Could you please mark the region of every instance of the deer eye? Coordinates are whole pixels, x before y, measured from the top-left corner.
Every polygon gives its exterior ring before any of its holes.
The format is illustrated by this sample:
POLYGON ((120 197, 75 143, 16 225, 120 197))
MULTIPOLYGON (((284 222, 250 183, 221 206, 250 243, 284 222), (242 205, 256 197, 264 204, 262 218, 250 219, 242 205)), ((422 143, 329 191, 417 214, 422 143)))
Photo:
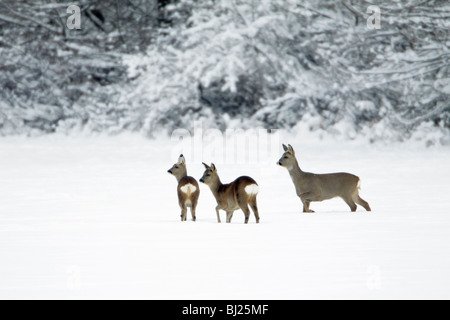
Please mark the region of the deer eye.
POLYGON ((284 159, 288 159, 287 155, 286 157, 285 155, 284 159))
POLYGON ((178 169, 180 167, 176 166, 175 165, 175 169, 178 169))

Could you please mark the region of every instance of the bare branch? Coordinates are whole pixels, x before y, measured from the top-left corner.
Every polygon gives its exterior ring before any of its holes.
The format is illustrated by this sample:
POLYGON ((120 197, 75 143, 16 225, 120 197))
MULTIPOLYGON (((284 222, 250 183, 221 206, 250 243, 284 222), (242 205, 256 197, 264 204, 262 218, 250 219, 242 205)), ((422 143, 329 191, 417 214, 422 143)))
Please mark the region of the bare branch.
POLYGON ((61 34, 61 31, 58 29, 47 25, 37 20, 36 20, 29 16, 24 15, 14 10, 5 4, 2 4, 0 1, 0 6, 2 6, 12 13, 14 15, 44 28, 56 34, 61 34))

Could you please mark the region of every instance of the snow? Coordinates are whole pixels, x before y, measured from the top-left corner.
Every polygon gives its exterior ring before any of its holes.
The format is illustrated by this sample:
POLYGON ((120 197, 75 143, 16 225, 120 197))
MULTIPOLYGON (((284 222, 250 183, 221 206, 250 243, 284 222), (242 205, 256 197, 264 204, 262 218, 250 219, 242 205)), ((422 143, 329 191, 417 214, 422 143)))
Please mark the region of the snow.
MULTIPOLYGON (((273 151, 262 165, 216 163, 222 181, 229 182, 240 175, 251 175, 260 184, 259 207, 262 222, 257 226, 253 216, 246 226, 242 212, 236 212, 232 224, 217 223, 211 191, 202 185, 197 221, 180 222, 175 179, 166 172, 175 161, 174 142, 149 140, 131 134, 116 137, 74 137, 52 136, 31 139, 13 137, 0 139, 0 298, 83 299, 314 299, 314 298, 356 298, 356 299, 417 298, 450 299, 450 198, 448 196, 450 150, 444 148, 427 148, 410 145, 368 146, 357 142, 324 141, 286 136, 280 141, 280 150, 273 151), (361 196, 372 205, 372 214, 359 209, 357 213, 350 213, 348 207, 338 199, 311 205, 317 214, 304 214, 287 171, 275 165, 281 154, 281 142, 294 145, 302 169, 317 172, 349 171, 362 177, 361 196)), ((204 170, 200 163, 190 163, 188 158, 188 173, 199 180, 204 170)), ((214 162, 214 159, 204 159, 205 162, 214 162)))
POLYGON ((436 81, 434 85, 435 89, 443 93, 443 94, 450 95, 450 78, 446 78, 448 79, 440 79, 436 81))

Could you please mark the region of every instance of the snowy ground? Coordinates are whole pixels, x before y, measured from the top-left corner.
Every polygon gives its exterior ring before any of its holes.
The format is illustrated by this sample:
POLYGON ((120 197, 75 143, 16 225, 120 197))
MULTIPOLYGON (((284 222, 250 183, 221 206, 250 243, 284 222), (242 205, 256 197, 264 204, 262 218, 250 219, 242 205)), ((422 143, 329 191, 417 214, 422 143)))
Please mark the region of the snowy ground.
MULTIPOLYGON (((287 140, 295 146, 303 169, 318 172, 349 171, 359 175, 363 181, 361 194, 372 206, 373 212, 369 214, 362 210, 353 215, 342 201, 336 200, 311 205, 317 214, 303 214, 287 171, 274 165, 281 153, 277 151, 270 156, 270 166, 216 164, 223 181, 227 182, 243 174, 252 175, 261 185, 259 200, 261 224, 243 225, 243 213, 236 212, 232 224, 216 224, 214 200, 209 190, 203 186, 196 222, 180 223, 176 196, 176 181, 166 171, 172 165, 173 147, 169 140, 157 142, 138 137, 123 136, 112 138, 84 138, 50 137, 32 139, 7 138, 0 141, 0 298, 76 298, 226 299, 403 298, 450 298, 450 150, 400 147, 364 147, 358 144, 314 143, 287 140)), ((190 164, 189 173, 198 179, 204 173, 201 164, 190 164)))

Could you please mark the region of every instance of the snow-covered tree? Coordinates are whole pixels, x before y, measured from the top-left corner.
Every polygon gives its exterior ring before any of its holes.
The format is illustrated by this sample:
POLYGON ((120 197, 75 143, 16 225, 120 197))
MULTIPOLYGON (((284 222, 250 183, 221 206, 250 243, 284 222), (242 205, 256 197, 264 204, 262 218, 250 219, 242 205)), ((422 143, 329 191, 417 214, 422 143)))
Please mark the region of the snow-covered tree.
POLYGON ((153 1, 135 0, 126 2, 85 0, 79 2, 82 9, 83 30, 67 30, 63 24, 65 16, 63 5, 44 1, 8 1, 0 3, 0 51, 1 55, 0 130, 3 134, 26 131, 31 128, 47 132, 80 128, 90 131, 139 131, 149 135, 163 131, 169 133, 176 128, 192 128, 194 120, 203 119, 206 125, 223 129, 229 126, 279 128, 305 127, 309 130, 320 130, 352 138, 362 135, 371 140, 384 139, 409 139, 419 131, 440 131, 441 142, 434 138, 432 142, 448 143, 450 126, 450 21, 450 7, 447 1, 433 0, 388 1, 324 0, 163 0, 153 1), (380 28, 371 28, 374 5, 380 9, 380 28))

